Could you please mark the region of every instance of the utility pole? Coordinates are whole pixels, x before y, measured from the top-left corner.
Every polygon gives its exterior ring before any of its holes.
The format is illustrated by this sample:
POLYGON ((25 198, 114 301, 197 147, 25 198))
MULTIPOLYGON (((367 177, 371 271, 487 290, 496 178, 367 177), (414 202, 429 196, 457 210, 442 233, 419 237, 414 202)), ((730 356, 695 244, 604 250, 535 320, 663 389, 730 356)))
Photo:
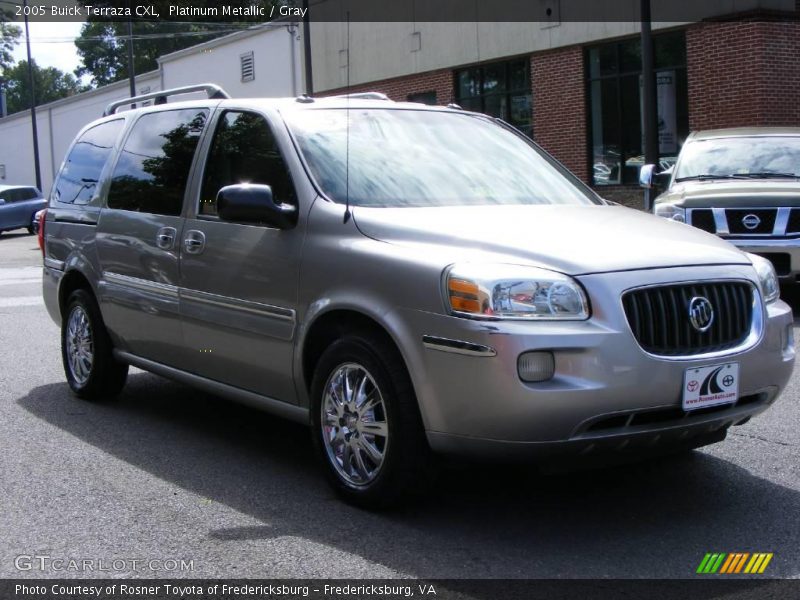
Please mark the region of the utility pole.
MULTIPOLYGON (((640 0, 642 73, 643 83, 643 103, 644 164, 657 164, 659 151, 657 102, 653 44, 651 30, 651 9, 650 0, 640 0)), ((647 190, 645 194, 645 210, 651 210, 652 190, 647 190)))
POLYGON ((305 93, 309 96, 313 95, 312 57, 311 50, 309 6, 309 0, 303 0, 303 8, 304 12, 303 21, 304 58, 305 80, 305 93))
MULTIPOLYGON (((129 82, 130 86, 130 97, 135 97, 136 95, 135 73, 134 62, 134 51, 133 46, 134 42, 133 35, 132 18, 129 18, 127 23, 128 35, 127 51, 128 59, 129 82)), ((135 104, 131 104, 131 109, 135 108, 135 104)))
POLYGON ((30 93, 30 104, 33 144, 34 163, 36 186, 42 192, 41 176, 39 158, 39 154, 38 135, 36 113, 36 95, 30 44, 30 39, 28 17, 28 0, 23 0, 26 44, 30 93))

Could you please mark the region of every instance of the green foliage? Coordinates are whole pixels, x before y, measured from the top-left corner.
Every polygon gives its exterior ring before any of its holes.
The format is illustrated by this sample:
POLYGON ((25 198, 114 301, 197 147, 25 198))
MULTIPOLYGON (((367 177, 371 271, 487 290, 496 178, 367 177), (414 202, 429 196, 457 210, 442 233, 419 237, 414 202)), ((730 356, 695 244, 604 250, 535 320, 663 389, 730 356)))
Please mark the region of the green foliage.
POLYGON ((0 77, 13 63, 12 51, 19 42, 22 33, 20 27, 16 25, 6 22, 11 18, 9 14, 0 7, 0 77))
MULTIPOLYGON (((37 105, 48 103, 74 94, 83 91, 83 87, 71 74, 67 74, 54 67, 41 68, 32 60, 33 74, 37 105)), ((30 108, 30 82, 27 61, 22 60, 12 67, 6 69, 4 75, 8 109, 9 114, 30 108)))

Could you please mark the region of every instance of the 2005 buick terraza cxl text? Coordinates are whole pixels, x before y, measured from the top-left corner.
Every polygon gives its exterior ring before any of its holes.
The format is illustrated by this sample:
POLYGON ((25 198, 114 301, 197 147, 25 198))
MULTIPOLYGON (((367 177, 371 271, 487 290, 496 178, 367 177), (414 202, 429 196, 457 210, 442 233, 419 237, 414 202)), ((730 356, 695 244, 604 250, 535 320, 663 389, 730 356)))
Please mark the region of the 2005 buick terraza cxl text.
POLYGON ((129 364, 307 424, 332 485, 348 500, 368 507, 392 503, 426 480, 431 452, 500 457, 590 456, 627 451, 671 452, 724 440, 727 430, 770 407, 787 383, 794 364, 791 309, 782 301, 772 264, 698 229, 605 202, 527 138, 501 122, 459 109, 390 102, 376 93, 325 99, 232 99, 208 83, 206 101, 165 102, 187 88, 157 93, 156 105, 117 113, 130 99, 109 105, 105 116, 80 131, 57 176, 40 230, 44 253, 44 295, 49 314, 61 325, 63 362, 70 387, 81 398, 104 401, 122 390, 129 364))

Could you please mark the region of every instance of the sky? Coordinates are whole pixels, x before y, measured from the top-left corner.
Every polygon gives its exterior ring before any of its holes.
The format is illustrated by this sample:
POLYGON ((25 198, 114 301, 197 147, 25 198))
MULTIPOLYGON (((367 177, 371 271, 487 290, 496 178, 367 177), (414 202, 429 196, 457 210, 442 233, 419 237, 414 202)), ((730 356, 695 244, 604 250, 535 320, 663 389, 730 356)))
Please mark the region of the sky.
MULTIPOLYGON (((73 40, 78 36, 83 22, 30 22, 29 26, 31 41, 31 49, 32 57, 40 67, 55 67, 65 72, 72 73, 80 63, 73 40)), ((20 44, 15 48, 14 55, 15 60, 26 60, 26 47, 23 39, 20 44)))

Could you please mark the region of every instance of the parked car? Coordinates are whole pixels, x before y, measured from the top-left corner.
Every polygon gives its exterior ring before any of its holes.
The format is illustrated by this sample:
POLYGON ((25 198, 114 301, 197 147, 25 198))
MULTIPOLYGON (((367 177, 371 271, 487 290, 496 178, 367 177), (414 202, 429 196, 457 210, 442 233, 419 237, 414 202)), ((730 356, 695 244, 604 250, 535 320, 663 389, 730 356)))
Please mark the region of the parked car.
POLYGON ((581 457, 624 452, 670 452, 721 441, 728 430, 770 407, 787 384, 795 361, 791 310, 780 298, 772 264, 699 230, 605 202, 532 141, 490 117, 456 109, 393 102, 363 95, 323 99, 225 99, 219 87, 206 85, 210 100, 167 103, 165 98, 194 87, 119 101, 78 134, 56 179, 44 223, 44 302, 60 327, 66 381, 77 396, 90 400, 108 400, 123 389, 129 364, 307 424, 330 482, 345 499, 368 507, 395 501, 427 480, 432 452, 472 454, 484 458, 517 455, 547 460, 561 454, 581 457), (116 113, 116 107, 155 98, 155 106, 116 113))
POLYGON ((36 187, 26 186, 0 185, 0 232, 22 228, 26 228, 31 235, 35 233, 33 226, 34 216, 37 211, 47 206, 47 201, 36 187))
MULTIPOLYGON (((800 128, 779 128, 766 127, 714 130, 694 133, 687 139, 675 167, 667 175, 667 190, 655 199, 655 214, 687 223, 725 239, 742 249, 762 256, 771 260, 781 280, 795 282, 800 274, 800 128)), ((652 185, 654 168, 643 169, 643 186, 652 185)))

